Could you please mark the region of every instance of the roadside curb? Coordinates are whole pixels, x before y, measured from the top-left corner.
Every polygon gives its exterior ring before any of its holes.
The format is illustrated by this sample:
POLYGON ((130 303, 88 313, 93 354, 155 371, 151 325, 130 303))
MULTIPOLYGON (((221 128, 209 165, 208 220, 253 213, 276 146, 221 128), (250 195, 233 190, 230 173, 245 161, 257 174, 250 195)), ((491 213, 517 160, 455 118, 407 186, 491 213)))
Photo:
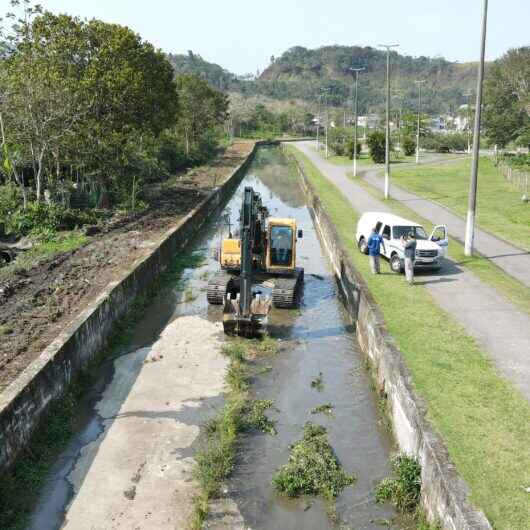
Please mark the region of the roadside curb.
POLYGON ((299 163, 295 160, 308 200, 308 206, 314 218, 315 225, 345 298, 345 304, 356 330, 356 334, 363 352, 369 359, 380 396, 387 400, 394 436, 400 450, 417 458, 422 467, 422 491, 421 502, 429 520, 440 524, 443 529, 460 530, 492 530, 491 526, 484 514, 468 501, 468 486, 459 475, 442 438, 433 428, 427 418, 427 408, 424 400, 417 395, 413 387, 412 379, 402 355, 388 331, 385 321, 364 280, 353 266, 335 227, 299 163))
POLYGON ((215 189, 181 220, 165 232, 147 256, 140 257, 116 280, 109 283, 101 292, 42 352, 0 395, 0 472, 9 468, 20 452, 28 446, 32 434, 47 411, 51 402, 61 397, 77 374, 87 365, 104 346, 112 331, 114 323, 126 314, 137 296, 148 289, 160 273, 166 269, 177 251, 182 250, 208 220, 219 210, 234 191, 241 177, 254 155, 258 146, 266 142, 257 141, 244 161, 232 171, 220 186, 215 189))

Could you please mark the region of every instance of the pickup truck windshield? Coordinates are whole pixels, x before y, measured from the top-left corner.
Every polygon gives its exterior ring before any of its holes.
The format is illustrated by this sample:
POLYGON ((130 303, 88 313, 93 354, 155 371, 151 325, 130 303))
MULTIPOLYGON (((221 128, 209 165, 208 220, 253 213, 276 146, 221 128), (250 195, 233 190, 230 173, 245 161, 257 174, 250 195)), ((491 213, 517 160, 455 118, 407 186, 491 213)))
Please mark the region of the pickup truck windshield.
POLYGON ((403 236, 407 236, 411 232, 413 232, 417 240, 427 240, 428 238, 427 234, 421 226, 393 226, 393 239, 399 239, 403 236))

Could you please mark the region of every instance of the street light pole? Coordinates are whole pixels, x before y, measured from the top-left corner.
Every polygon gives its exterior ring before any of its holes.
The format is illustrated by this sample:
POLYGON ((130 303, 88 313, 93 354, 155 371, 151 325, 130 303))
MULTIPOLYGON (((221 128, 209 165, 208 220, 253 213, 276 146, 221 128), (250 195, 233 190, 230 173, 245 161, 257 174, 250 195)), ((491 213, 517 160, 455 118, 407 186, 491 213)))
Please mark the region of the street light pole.
POLYGON ((472 95, 472 93, 471 92, 463 94, 466 98, 467 104, 466 103, 467 120, 466 118, 467 124, 467 153, 470 154, 471 152, 471 131, 470 106, 469 99, 472 95))
POLYGON ((354 133, 353 156, 353 176, 356 177, 357 175, 357 144, 358 110, 358 80, 359 72, 360 72, 366 69, 363 67, 361 68, 351 68, 349 69, 355 73, 355 79, 354 102, 354 133))
POLYGON ((422 83, 427 82, 424 80, 418 80, 414 82, 418 85, 418 112, 417 121, 416 150, 416 164, 419 164, 420 152, 420 132, 421 110, 421 89, 422 83))
POLYGON ((481 48, 480 62, 478 68, 477 91, 476 98, 474 128, 473 145, 473 154, 470 185, 468 208, 466 223, 465 246, 465 256, 473 256, 475 217, 476 205, 477 182, 479 159, 480 131, 481 112, 485 55, 487 20, 488 0, 483 0, 482 21, 481 48))
MULTIPOLYGON (((325 158, 327 159, 329 155, 328 142, 329 117, 329 101, 325 94, 325 97, 326 118, 325 133, 325 158)), ((330 88, 327 88, 323 90, 326 95, 331 89, 330 88)))
POLYGON ((318 108, 317 113, 318 111, 317 118, 317 135, 316 139, 317 145, 317 152, 321 151, 320 150, 319 139, 320 119, 320 110, 322 94, 318 94, 318 108))
POLYGON ((389 119, 390 107, 390 52, 391 48, 399 46, 398 44, 393 44, 391 45, 378 45, 381 47, 385 48, 387 52, 386 86, 386 132, 385 155, 385 174, 384 195, 385 199, 389 198, 389 189, 390 167, 390 123, 389 119))

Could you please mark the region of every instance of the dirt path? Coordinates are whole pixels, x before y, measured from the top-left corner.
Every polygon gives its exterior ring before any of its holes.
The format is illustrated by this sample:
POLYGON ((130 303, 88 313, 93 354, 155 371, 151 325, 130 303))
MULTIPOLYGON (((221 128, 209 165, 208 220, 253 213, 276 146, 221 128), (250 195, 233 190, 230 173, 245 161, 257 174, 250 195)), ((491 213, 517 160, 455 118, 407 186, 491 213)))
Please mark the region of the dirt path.
MULTIPOLYGON (((455 318, 479 343, 490 356, 502 374, 515 385, 530 402, 530 356, 528 356, 528 346, 530 342, 530 317, 507 300, 494 289, 480 280, 470 272, 448 259, 439 273, 419 275, 416 283, 424 286, 431 294, 440 307, 455 318)), ((389 211, 388 205, 371 195, 347 176, 348 167, 334 165, 321 158, 313 148, 313 142, 300 142, 293 144, 309 158, 330 181, 336 185, 357 212, 372 211, 389 211)), ((426 323, 426 325, 443 325, 443 323, 426 323)))
POLYGON ((148 253, 170 226, 174 225, 206 196, 210 189, 221 182, 247 157, 253 146, 253 142, 238 142, 229 147, 217 160, 208 165, 193 169, 177 178, 175 185, 161 190, 150 209, 140 216, 118 219, 103 228, 102 232, 90 238, 88 244, 81 248, 44 261, 28 270, 16 269, 8 275, 3 274, 0 280, 0 391, 8 386, 21 371, 25 369, 73 318, 111 281, 138 258, 148 253))

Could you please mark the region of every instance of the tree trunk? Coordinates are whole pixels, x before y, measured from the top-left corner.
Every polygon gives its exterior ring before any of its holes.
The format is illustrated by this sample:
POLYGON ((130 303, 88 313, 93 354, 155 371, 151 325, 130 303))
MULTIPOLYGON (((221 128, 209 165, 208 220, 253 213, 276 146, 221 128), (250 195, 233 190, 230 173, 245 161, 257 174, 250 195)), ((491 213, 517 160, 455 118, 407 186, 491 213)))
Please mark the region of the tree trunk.
POLYGON ((45 144, 41 149, 38 160, 37 173, 35 177, 36 181, 36 199, 39 203, 41 199, 42 189, 42 176, 43 160, 46 148, 45 144))

